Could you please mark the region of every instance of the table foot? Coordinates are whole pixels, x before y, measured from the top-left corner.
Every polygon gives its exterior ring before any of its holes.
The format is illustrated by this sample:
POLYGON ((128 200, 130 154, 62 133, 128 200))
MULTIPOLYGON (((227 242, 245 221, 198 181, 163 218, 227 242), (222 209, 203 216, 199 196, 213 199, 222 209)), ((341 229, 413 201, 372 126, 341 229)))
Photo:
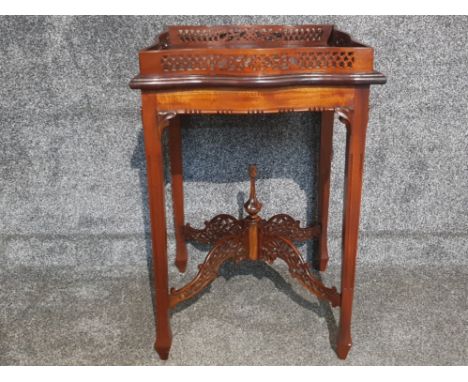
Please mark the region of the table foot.
POLYGON ((158 345, 158 341, 157 340, 154 346, 155 350, 158 354, 160 359, 162 360, 166 360, 168 359, 171 345, 158 345))
POLYGON ((352 346, 351 340, 349 339, 345 339, 343 340, 339 339, 338 342, 336 351, 339 358, 343 360, 346 359, 349 352, 352 346))
POLYGON ((185 250, 185 254, 178 252, 177 253, 175 261, 175 264, 177 268, 180 273, 184 273, 186 271, 187 265, 187 257, 186 248, 185 250))
POLYGON ((313 262, 313 268, 318 271, 323 272, 326 270, 328 263, 329 259, 328 257, 328 253, 322 254, 324 253, 320 253, 321 250, 319 245, 319 258, 313 262))

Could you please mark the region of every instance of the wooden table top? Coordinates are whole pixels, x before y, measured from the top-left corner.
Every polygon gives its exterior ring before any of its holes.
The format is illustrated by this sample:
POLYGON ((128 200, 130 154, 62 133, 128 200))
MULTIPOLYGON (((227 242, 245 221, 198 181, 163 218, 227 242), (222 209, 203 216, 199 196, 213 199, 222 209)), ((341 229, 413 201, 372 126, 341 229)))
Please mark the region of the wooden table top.
POLYGON ((382 84, 386 82, 385 76, 373 69, 374 55, 373 48, 355 41, 347 34, 338 30, 332 25, 228 25, 224 26, 171 26, 156 38, 155 44, 139 52, 140 72, 130 83, 130 87, 135 89, 154 90, 177 88, 182 89, 225 87, 242 88, 325 85, 326 86, 382 84))

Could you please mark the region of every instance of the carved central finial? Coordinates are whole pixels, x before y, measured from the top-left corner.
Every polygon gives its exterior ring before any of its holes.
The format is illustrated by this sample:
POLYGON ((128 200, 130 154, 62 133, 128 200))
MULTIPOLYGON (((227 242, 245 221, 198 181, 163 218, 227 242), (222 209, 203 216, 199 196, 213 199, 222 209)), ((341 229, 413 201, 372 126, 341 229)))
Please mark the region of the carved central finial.
POLYGON ((250 193, 249 198, 244 205, 245 210, 249 214, 251 218, 256 218, 262 207, 262 204, 257 200, 256 193, 255 182, 257 174, 257 168, 255 164, 249 165, 250 187, 250 193))

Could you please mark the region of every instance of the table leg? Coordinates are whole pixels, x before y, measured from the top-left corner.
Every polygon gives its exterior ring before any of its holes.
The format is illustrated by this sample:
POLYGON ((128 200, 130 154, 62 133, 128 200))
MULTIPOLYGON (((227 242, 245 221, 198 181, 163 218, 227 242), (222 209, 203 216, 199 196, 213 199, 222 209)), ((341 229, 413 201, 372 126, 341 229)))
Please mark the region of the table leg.
POLYGON ((167 359, 172 341, 172 335, 170 326, 169 307, 167 240, 165 209, 165 192, 163 158, 162 136, 164 129, 163 121, 157 112, 156 98, 150 93, 142 93, 142 115, 147 167, 148 193, 150 212, 153 261, 153 270, 155 297, 156 335, 155 348, 161 359, 167 359))
POLYGON ((172 197, 173 201, 173 208, 174 224, 176 244, 176 253, 175 264, 180 272, 185 272, 188 258, 186 244, 184 237, 184 208, 183 185, 182 147, 182 142, 180 118, 181 117, 177 116, 170 121, 169 130, 169 152, 171 168, 172 197))
POLYGON ((328 261, 328 248, 327 241, 329 206, 330 184, 330 179, 332 155, 332 148, 334 113, 333 111, 322 111, 321 116, 320 147, 319 169, 318 186, 318 208, 319 222, 321 227, 321 231, 318 243, 318 254, 316 263, 314 264, 316 269, 321 271, 325 271, 328 261))
POLYGON ((368 102, 369 88, 358 88, 355 94, 354 110, 345 113, 341 120, 346 124, 347 130, 345 172, 344 209, 343 220, 342 246, 343 255, 342 262, 340 319, 337 346, 337 354, 339 358, 345 359, 352 345, 351 334, 351 324, 352 306, 355 277, 356 259, 358 244, 359 224, 365 143, 368 115, 368 102))

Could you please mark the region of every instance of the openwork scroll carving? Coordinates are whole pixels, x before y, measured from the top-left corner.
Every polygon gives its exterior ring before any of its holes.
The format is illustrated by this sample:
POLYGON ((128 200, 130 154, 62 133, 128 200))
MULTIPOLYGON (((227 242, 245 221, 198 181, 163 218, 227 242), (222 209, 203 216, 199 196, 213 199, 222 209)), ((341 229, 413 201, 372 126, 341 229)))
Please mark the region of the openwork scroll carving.
POLYGON ((212 42, 257 42, 262 41, 266 42, 277 41, 321 41, 323 34, 323 27, 319 26, 293 27, 270 28, 264 27, 256 27, 228 28, 218 28, 202 29, 188 28, 178 29, 177 33, 180 40, 185 43, 201 42, 205 43, 212 42))
POLYGON ((275 235, 282 236, 286 237, 293 241, 300 242, 306 241, 318 236, 320 233, 320 227, 316 225, 310 227, 302 228, 300 226, 300 222, 295 220, 288 215, 284 214, 280 214, 274 216, 267 221, 263 223, 262 227, 262 231, 267 234, 271 235, 275 235))
POLYGON ((173 54, 162 55, 161 60, 161 67, 164 72, 197 72, 230 73, 269 72, 281 70, 327 69, 332 68, 339 70, 345 70, 352 69, 355 61, 355 56, 352 50, 333 50, 324 52, 308 51, 291 51, 287 53, 273 53, 240 55, 238 54, 207 54, 199 53, 173 54))
POLYGON ((244 260, 274 262, 276 258, 280 258, 287 263, 289 271, 294 278, 309 291, 322 299, 327 299, 335 306, 340 304, 340 295, 335 288, 326 288, 321 281, 315 278, 310 271, 309 266, 302 258, 293 241, 301 242, 316 237, 320 234, 320 225, 303 228, 300 227, 300 222, 285 214, 276 215, 268 220, 264 220, 258 215, 262 207, 256 196, 255 180, 257 172, 255 165, 251 165, 249 169, 250 179, 250 195, 244 207, 249 216, 241 220, 226 214, 219 215, 206 222, 204 229, 196 229, 186 224, 185 231, 185 240, 214 245, 212 250, 208 254, 203 264, 199 265, 199 271, 193 280, 180 289, 170 289, 170 306, 174 307, 178 303, 193 297, 204 289, 217 277, 220 267, 225 261, 232 260, 238 262, 244 260))
POLYGON ((191 282, 179 289, 171 288, 170 293, 170 306, 173 307, 178 303, 193 297, 209 285, 218 275, 219 269, 224 262, 228 260, 232 260, 236 262, 247 259, 248 250, 247 249, 247 245, 243 236, 230 236, 219 241, 208 254, 203 264, 199 265, 199 272, 191 282))
POLYGON ((340 296, 335 287, 331 288, 325 287, 322 282, 314 278, 310 271, 310 265, 303 260, 301 255, 291 241, 283 237, 275 235, 266 235, 262 237, 259 260, 263 260, 271 264, 278 258, 282 259, 288 266, 289 271, 294 278, 298 280, 300 284, 321 299, 328 299, 332 304, 332 306, 338 306, 340 303, 340 296))
POLYGON ((214 244, 223 237, 227 235, 235 235, 241 233, 244 229, 245 225, 244 222, 237 219, 230 215, 224 214, 215 217, 209 221, 205 222, 205 229, 196 229, 187 224, 184 231, 185 238, 186 240, 198 242, 204 244, 214 244))

